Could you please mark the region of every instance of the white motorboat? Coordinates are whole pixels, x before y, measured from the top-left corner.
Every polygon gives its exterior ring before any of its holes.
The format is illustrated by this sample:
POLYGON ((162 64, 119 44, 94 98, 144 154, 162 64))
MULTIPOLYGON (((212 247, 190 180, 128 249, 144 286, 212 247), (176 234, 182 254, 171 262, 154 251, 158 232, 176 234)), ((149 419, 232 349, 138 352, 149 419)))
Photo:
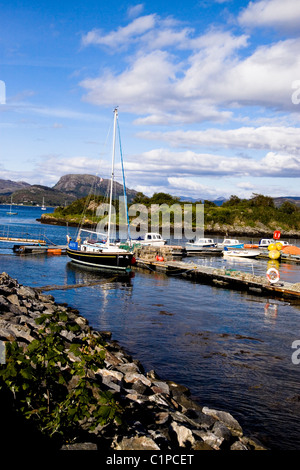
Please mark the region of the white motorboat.
POLYGON ((260 251, 259 249, 227 249, 225 248, 223 252, 223 256, 227 257, 231 257, 250 258, 255 258, 262 253, 260 251))
POLYGON ((217 245, 213 239, 209 238, 199 238, 194 241, 192 240, 186 243, 185 247, 187 253, 200 252, 204 250, 209 249, 215 248, 218 246, 217 245))
POLYGON ((259 248, 263 249, 267 249, 269 245, 279 243, 283 246, 289 246, 289 242, 281 240, 267 239, 261 239, 259 242, 259 248))
POLYGON ((217 246, 220 248, 226 248, 224 247, 231 248, 242 248, 244 247, 244 243, 241 243, 239 240, 235 239, 231 239, 225 238, 222 243, 218 243, 217 246))
POLYGON ((143 245, 162 246, 166 244, 166 240, 164 240, 160 234, 155 232, 147 232, 143 238, 140 238, 131 241, 139 243, 143 245))

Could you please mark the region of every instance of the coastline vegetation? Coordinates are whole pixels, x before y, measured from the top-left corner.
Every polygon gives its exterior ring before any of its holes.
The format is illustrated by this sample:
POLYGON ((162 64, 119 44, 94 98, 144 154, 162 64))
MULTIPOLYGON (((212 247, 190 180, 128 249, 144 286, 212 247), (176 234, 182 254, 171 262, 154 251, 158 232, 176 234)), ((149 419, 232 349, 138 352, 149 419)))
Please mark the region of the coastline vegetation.
MULTIPOLYGON (((220 206, 211 201, 207 200, 194 202, 182 201, 178 198, 166 193, 160 193, 154 193, 152 197, 145 196, 143 193, 138 193, 130 205, 135 204, 141 204, 148 209, 149 218, 151 214, 150 208, 157 204, 157 210, 161 211, 160 218, 160 225, 162 222, 162 213, 165 207, 171 208, 170 213, 170 220, 171 226, 174 222, 174 209, 181 212, 183 218, 184 209, 189 204, 192 208, 192 222, 195 227, 196 221, 196 205, 204 202, 204 229, 210 228, 214 226, 230 226, 249 227, 254 229, 263 226, 270 230, 279 229, 287 231, 296 231, 300 230, 300 209, 296 204, 286 201, 279 207, 275 206, 273 198, 259 194, 253 194, 250 199, 242 199, 235 195, 232 196, 220 206)), ((86 225, 96 225, 105 215, 101 217, 96 217, 96 209, 102 203, 107 203, 107 200, 102 196, 88 196, 75 201, 68 206, 56 208, 51 217, 59 223, 80 224, 84 214, 84 221, 86 225)), ((119 199, 113 202, 116 213, 116 222, 118 225, 119 217, 119 199)), ((130 216, 130 222, 139 215, 138 210, 135 216, 130 216)))

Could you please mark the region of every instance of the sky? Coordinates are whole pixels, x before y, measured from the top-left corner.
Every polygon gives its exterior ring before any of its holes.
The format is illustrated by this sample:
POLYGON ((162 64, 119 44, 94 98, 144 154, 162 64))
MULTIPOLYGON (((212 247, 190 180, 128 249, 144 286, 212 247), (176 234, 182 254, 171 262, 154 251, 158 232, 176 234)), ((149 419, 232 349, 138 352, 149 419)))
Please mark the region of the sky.
MULTIPOLYGON (((247 199, 256 193, 275 197, 284 196, 299 196, 300 152, 300 0, 188 0, 146 1, 142 3, 95 0, 56 1, 0 0, 0 178, 53 187, 64 174, 95 174, 104 178, 110 178, 113 110, 117 106, 127 186, 148 195, 162 191, 176 196, 211 199, 236 195, 247 199)), ((115 179, 122 181, 120 162, 116 154, 115 179)))

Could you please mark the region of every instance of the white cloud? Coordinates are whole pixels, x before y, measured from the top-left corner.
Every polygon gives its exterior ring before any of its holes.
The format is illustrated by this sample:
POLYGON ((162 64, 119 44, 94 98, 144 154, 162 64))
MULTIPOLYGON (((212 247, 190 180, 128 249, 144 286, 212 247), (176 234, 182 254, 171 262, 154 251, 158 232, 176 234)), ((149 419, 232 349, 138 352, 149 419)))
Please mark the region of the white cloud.
POLYGON ((239 108, 259 106, 273 110, 297 112, 292 102, 292 85, 298 77, 300 68, 300 38, 288 39, 249 50, 250 37, 244 34, 236 35, 229 32, 212 29, 206 33, 197 36, 191 28, 184 27, 174 20, 164 20, 154 15, 148 15, 137 19, 125 27, 104 35, 94 31, 87 34, 85 41, 86 45, 91 43, 106 44, 112 47, 122 44, 123 46, 138 37, 139 41, 135 43, 135 49, 129 51, 125 59, 129 65, 118 71, 106 70, 98 77, 85 79, 79 84, 87 91, 84 100, 100 106, 113 106, 116 102, 124 111, 134 112, 138 117, 134 123, 144 125, 216 121, 222 122, 230 120, 239 108), (172 44, 172 53, 168 48, 172 44))
POLYGON ((126 45, 129 42, 136 40, 140 36, 150 29, 154 27, 155 23, 155 15, 149 15, 135 18, 131 23, 124 27, 120 27, 116 30, 104 35, 100 32, 102 31, 96 29, 89 32, 82 38, 82 42, 83 46, 94 45, 103 45, 111 47, 117 47, 126 45))
POLYGON ((269 26, 287 30, 300 30, 300 4, 299 0, 262 0, 257 2, 250 2, 248 6, 240 13, 238 20, 241 25, 254 27, 261 26, 269 26))
POLYGON ((133 18, 139 16, 142 12, 144 9, 144 4, 137 4, 137 5, 129 7, 127 11, 127 14, 129 18, 133 18))
POLYGON ((149 132, 139 133, 138 135, 145 139, 159 140, 164 141, 174 147, 217 147, 235 149, 267 149, 275 151, 283 151, 291 153, 300 153, 300 129, 295 127, 273 126, 262 126, 260 127, 243 127, 235 129, 224 130, 211 128, 203 131, 183 131, 181 130, 169 132, 149 132))

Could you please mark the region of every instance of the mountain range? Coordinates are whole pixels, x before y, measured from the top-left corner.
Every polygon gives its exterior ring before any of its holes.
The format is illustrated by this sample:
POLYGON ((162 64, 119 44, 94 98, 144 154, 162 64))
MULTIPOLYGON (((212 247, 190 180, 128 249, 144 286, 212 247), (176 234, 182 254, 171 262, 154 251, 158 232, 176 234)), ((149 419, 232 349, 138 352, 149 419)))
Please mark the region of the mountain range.
MULTIPOLYGON (((45 206, 54 206, 67 205, 75 200, 91 194, 95 194, 105 196, 109 194, 109 190, 110 180, 101 178, 93 175, 81 174, 69 174, 61 177, 57 183, 52 187, 40 185, 31 185, 25 182, 14 182, 10 180, 0 179, 0 203, 11 203, 11 199, 14 204, 42 205, 44 199, 45 206)), ((113 194, 116 199, 123 194, 123 185, 115 181, 113 188, 113 194)), ((126 188, 127 198, 130 203, 137 193, 135 190, 126 188)))
MULTIPOLYGON (((7 204, 11 202, 18 204, 40 205, 44 202, 46 206, 61 206, 68 205, 75 200, 91 194, 95 194, 105 196, 109 195, 109 190, 110 180, 101 178, 97 176, 85 174, 68 174, 61 177, 57 183, 52 187, 40 185, 30 185, 29 183, 22 181, 15 182, 10 180, 0 179, 0 203, 7 204)), ((300 197, 283 197, 274 198, 275 206, 280 207, 286 200, 300 207, 300 197)), ((115 198, 123 195, 123 185, 114 181, 113 193, 115 198)), ((127 198, 130 204, 138 192, 134 190, 126 188, 127 198)), ((195 199, 183 196, 179 201, 186 202, 193 202, 198 201, 202 198, 195 199)), ((226 200, 223 196, 212 201, 219 206, 226 200)))

